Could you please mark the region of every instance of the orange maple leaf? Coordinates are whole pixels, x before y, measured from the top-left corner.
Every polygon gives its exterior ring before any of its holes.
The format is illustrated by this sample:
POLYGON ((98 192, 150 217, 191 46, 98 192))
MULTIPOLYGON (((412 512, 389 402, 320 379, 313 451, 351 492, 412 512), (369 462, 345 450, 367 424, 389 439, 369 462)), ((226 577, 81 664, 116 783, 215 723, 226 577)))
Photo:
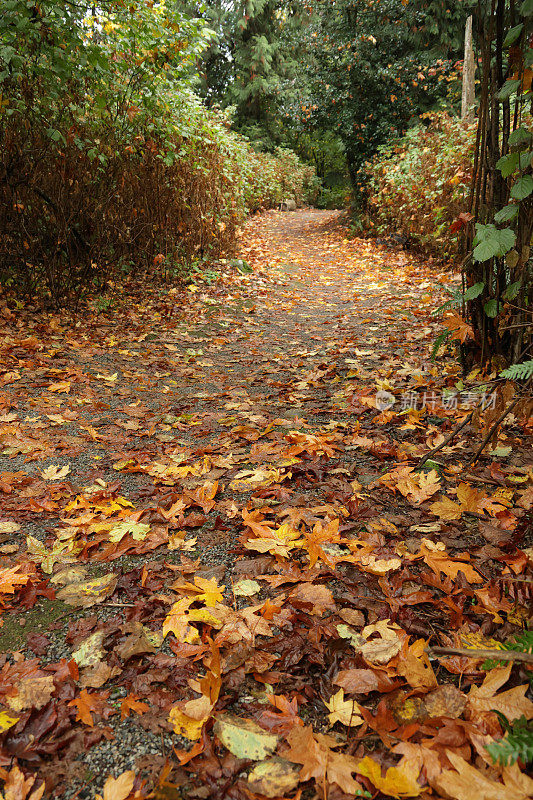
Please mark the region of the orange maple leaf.
POLYGON ((129 716, 131 711, 141 715, 150 709, 149 704, 139 700, 137 696, 129 694, 121 701, 121 721, 129 716))
POLYGON ((0 593, 7 594, 13 594, 15 591, 15 587, 27 584, 29 580, 30 576, 24 573, 20 574, 21 565, 15 565, 17 566, 0 570, 0 593))
POLYGON ((91 694, 84 688, 78 697, 71 700, 68 704, 69 707, 75 707, 77 711, 76 721, 80 721, 90 726, 94 726, 94 721, 92 716, 92 712, 98 713, 102 711, 106 700, 109 695, 108 691, 100 693, 95 692, 91 694))
POLYGON ((463 343, 468 338, 474 338, 474 332, 472 327, 461 317, 457 313, 449 311, 445 314, 443 318, 444 325, 449 329, 452 339, 456 339, 463 343))

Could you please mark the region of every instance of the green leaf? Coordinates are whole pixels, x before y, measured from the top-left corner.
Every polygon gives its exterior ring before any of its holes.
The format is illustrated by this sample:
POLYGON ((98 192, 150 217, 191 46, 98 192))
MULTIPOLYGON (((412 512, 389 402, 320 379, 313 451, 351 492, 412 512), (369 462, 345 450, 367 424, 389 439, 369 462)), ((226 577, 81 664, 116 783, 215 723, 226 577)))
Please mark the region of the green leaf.
POLYGON ((498 160, 496 164, 496 168, 500 170, 502 177, 507 178, 518 168, 519 164, 519 153, 514 152, 506 155, 502 157, 498 160))
POLYGON ((512 300, 516 298, 518 294, 520 289, 521 283, 520 281, 516 281, 508 286, 501 297, 505 300, 508 301, 512 300))
POLYGON ((435 340, 430 357, 430 360, 434 362, 436 358, 438 352, 442 344, 446 342, 450 335, 450 330, 446 330, 439 334, 435 340))
POLYGON ((529 152, 520 152, 519 166, 521 170, 526 170, 533 162, 533 153, 529 152))
POLYGON ((498 246, 496 241, 488 239, 481 242, 474 248, 473 255, 474 259, 481 262, 491 259, 497 255, 498 246))
POLYGON ((502 101, 507 99, 514 93, 518 90, 521 84, 521 80, 507 80, 503 86, 497 94, 497 98, 502 101))
POLYGON ((507 34, 502 45, 506 48, 511 46, 519 37, 521 33, 525 23, 520 23, 520 24, 510 29, 507 34))
POLYGON ((524 0, 520 8, 520 12, 522 16, 528 17, 533 15, 533 0, 524 0))
POLYGON ((503 726, 506 731, 504 738, 487 745, 486 749, 494 763, 498 763, 502 765, 508 766, 515 763, 519 760, 526 764, 533 762, 533 721, 528 721, 523 714, 519 719, 515 720, 512 724, 507 721, 503 726))
POLYGON ((482 293, 485 286, 485 282, 478 282, 467 289, 467 290, 464 294, 464 300, 468 301, 472 300, 476 298, 482 293))
POLYGON ((512 132, 509 137, 508 142, 510 146, 515 146, 524 144, 528 144, 533 138, 533 134, 524 127, 522 126, 512 132))
POLYGON ((518 364, 515 364, 501 372, 499 376, 512 380, 525 380, 533 377, 533 359, 518 364))
POLYGON ((497 317, 498 311, 498 301, 495 299, 491 299, 485 303, 484 308, 485 313, 488 317, 493 318, 497 317))
POLYGON ((520 207, 516 204, 511 204, 506 206, 496 213, 494 217, 495 222, 499 224, 509 221, 516 217, 516 216, 520 207))
POLYGON ((510 190, 511 197, 520 201, 523 200, 533 192, 533 178, 530 174, 519 177, 510 190))
POLYGON ((476 236, 474 240, 475 248, 473 252, 473 257, 478 261, 485 261, 493 257, 502 257, 514 246, 516 239, 516 233, 509 228, 498 230, 493 224, 483 225, 478 223, 476 226, 476 236))

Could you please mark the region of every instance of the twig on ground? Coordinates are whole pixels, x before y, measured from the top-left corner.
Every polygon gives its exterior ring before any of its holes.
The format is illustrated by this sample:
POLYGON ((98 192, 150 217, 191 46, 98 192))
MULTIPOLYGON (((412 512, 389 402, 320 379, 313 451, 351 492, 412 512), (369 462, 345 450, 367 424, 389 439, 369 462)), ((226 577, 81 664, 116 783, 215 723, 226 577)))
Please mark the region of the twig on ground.
POLYGON ((474 649, 433 646, 427 649, 428 655, 451 656, 466 656, 475 659, 487 659, 503 661, 518 661, 526 663, 533 663, 533 653, 529 653, 495 649, 474 649))
POLYGON ((458 425, 441 443, 420 459, 416 465, 415 469, 419 468, 425 464, 427 460, 431 458, 457 436, 457 435, 471 420, 477 408, 476 407, 469 413, 463 422, 458 425))
MULTIPOLYGON (((477 461, 484 449, 503 421, 512 411, 524 395, 518 394, 507 406, 490 428, 480 445, 470 460, 465 464, 465 468, 467 468, 477 461)), ((532 382, 531 377, 525 385, 523 389, 528 389, 532 382)))

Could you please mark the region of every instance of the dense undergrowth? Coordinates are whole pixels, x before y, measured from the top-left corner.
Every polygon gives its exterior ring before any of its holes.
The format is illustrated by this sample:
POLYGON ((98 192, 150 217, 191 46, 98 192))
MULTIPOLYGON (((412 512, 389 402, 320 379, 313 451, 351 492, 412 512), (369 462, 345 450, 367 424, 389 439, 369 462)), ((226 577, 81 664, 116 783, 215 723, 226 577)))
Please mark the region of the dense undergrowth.
POLYGON ((424 115, 419 124, 409 130, 401 139, 380 149, 369 169, 369 193, 367 203, 367 222, 375 233, 400 232, 424 252, 445 259, 456 258, 460 248, 460 236, 450 235, 450 229, 460 214, 467 211, 475 138, 475 125, 468 125, 444 112, 424 115))
POLYGON ((237 226, 248 212, 279 203, 287 194, 304 203, 315 191, 314 170, 301 164, 292 152, 280 149, 274 154, 257 154, 246 139, 231 131, 228 117, 204 107, 194 93, 196 60, 213 35, 202 21, 188 17, 174 8, 114 0, 96 15, 90 4, 71 5, 64 0, 46 0, 42 3, 7 1, 0 26, 0 284, 16 293, 61 305, 100 288, 117 272, 134 272, 160 265, 179 274, 191 261, 232 249, 237 226))

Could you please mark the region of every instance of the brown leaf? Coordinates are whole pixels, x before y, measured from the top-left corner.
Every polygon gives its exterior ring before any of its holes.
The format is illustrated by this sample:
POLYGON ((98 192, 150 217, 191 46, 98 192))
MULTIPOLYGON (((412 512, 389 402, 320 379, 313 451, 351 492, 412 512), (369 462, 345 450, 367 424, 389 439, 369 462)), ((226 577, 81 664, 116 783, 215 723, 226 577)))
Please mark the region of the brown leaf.
POLYGON ((488 770, 482 772, 466 762, 462 757, 450 750, 446 750, 446 755, 454 769, 444 771, 437 778, 432 781, 432 785, 446 797, 455 800, 530 800, 533 794, 533 780, 515 768, 504 768, 503 773, 503 783, 495 780, 488 770))
POLYGON ((468 696, 468 709, 473 716, 482 713, 487 713, 494 710, 502 713, 511 721, 517 719, 523 715, 529 720, 533 717, 533 702, 526 698, 525 695, 529 688, 527 684, 522 685, 497 694, 494 693, 508 680, 512 666, 511 661, 508 666, 491 670, 487 675, 481 687, 472 686, 468 696))
POLYGON ((332 593, 327 587, 306 582, 298 585, 289 595, 291 602, 298 607, 306 607, 310 606, 310 613, 321 617, 326 610, 335 610, 335 605, 332 593))
POLYGON ((52 676, 32 677, 23 678, 16 686, 17 692, 16 696, 9 696, 4 699, 13 711, 19 712, 27 708, 41 709, 48 703, 55 688, 54 684, 54 680, 52 676))

